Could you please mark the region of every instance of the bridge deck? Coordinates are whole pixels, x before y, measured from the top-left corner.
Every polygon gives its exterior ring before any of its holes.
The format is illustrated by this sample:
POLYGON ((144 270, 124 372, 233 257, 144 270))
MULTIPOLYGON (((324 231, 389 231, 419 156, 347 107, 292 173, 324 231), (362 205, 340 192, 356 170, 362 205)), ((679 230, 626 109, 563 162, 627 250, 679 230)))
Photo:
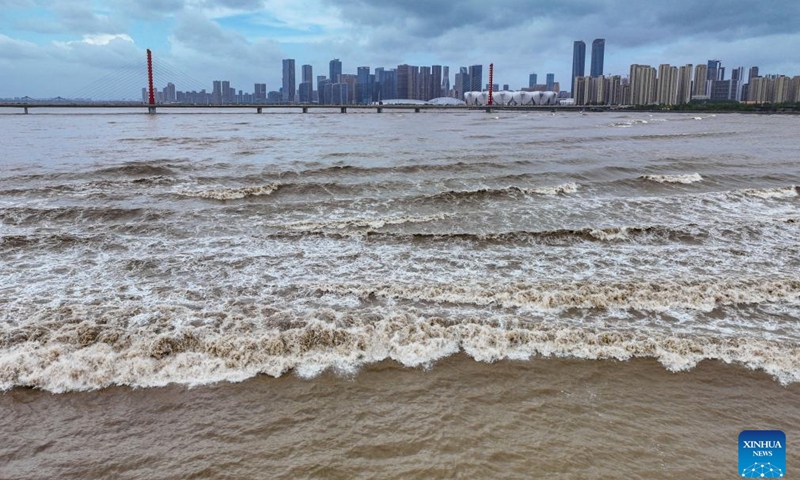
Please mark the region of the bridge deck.
MULTIPOLYGON (((93 102, 89 103, 69 102, 33 102, 29 103, 19 102, 0 102, 0 109, 10 108, 21 109, 26 113, 31 109, 84 109, 88 108, 103 109, 109 108, 120 109, 140 109, 148 111, 151 109, 176 111, 183 110, 211 109, 216 110, 255 110, 258 114, 264 111, 277 110, 307 113, 311 111, 329 111, 334 110, 345 114, 348 110, 361 111, 374 111, 380 113, 384 111, 412 110, 418 113, 424 111, 433 111, 437 112, 475 110, 508 111, 583 111, 589 108, 580 106, 545 105, 507 106, 502 105, 484 106, 423 105, 403 104, 373 105, 331 105, 303 104, 280 105, 276 104, 264 105, 210 105, 166 104, 150 105, 141 103, 121 102, 93 102)), ((602 107, 591 107, 591 110, 604 111, 611 108, 603 105, 602 107)))

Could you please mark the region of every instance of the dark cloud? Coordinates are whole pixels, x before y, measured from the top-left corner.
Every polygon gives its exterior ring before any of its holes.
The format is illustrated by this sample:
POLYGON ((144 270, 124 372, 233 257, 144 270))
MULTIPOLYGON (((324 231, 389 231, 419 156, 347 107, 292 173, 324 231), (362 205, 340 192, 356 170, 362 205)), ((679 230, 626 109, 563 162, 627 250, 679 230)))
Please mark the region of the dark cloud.
MULTIPOLYGON (((444 1, 440 0, 384 0, 379 3, 368 0, 324 0, 325 4, 339 9, 343 22, 352 26, 356 34, 341 39, 340 44, 356 42, 369 59, 389 65, 428 56, 450 66, 494 62, 496 71, 510 83, 525 84, 528 72, 552 72, 563 82, 570 77, 573 40, 584 40, 589 47, 594 38, 606 38, 606 73, 626 74, 631 63, 701 63, 710 57, 750 65, 776 58, 795 58, 800 41, 797 26, 800 22, 800 3, 795 0, 756 2, 749 0, 672 0, 668 2, 632 2, 628 0, 564 0, 546 3, 515 0, 493 3, 477 0, 444 1), (774 45, 770 54, 755 55, 752 45, 763 46, 770 43, 774 45), (778 42, 774 37, 786 34, 778 42)), ((797 64, 795 60, 779 65, 797 64)))
POLYGON ((367 0, 325 0, 327 4, 341 9, 343 21, 362 27, 401 31, 407 36, 423 38, 437 38, 453 30, 468 30, 475 34, 488 33, 502 34, 506 30, 519 26, 533 27, 537 21, 544 18, 560 26, 560 31, 570 38, 611 37, 620 26, 629 30, 623 39, 630 45, 650 44, 673 40, 678 36, 688 35, 712 38, 724 38, 734 34, 740 36, 758 36, 766 34, 795 32, 800 20, 800 1, 784 1, 756 2, 750 0, 674 0, 667 2, 631 2, 627 0, 564 0, 533 5, 527 0, 512 0, 490 4, 482 0, 464 0, 457 2, 437 0, 384 0, 380 3, 367 0))

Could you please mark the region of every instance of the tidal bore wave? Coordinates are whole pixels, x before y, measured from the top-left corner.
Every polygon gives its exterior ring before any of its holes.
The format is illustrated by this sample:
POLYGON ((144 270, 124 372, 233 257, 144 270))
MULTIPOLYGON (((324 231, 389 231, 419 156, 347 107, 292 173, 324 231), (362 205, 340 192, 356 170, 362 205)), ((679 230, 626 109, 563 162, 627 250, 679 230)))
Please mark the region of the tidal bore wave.
POLYGON ((0 348, 0 391, 22 386, 57 392, 97 389, 117 385, 152 387, 173 383, 195 385, 224 381, 241 381, 260 374, 276 377, 292 372, 304 377, 312 377, 326 370, 354 372, 363 365, 390 359, 408 367, 430 367, 438 360, 462 351, 477 361, 522 360, 552 356, 597 360, 609 359, 623 361, 635 358, 655 358, 671 371, 689 370, 701 361, 711 359, 740 364, 769 373, 785 384, 800 381, 800 345, 755 338, 743 338, 720 335, 690 336, 671 333, 667 330, 617 329, 550 325, 510 320, 495 322, 472 319, 454 320, 420 317, 409 313, 363 318, 350 314, 337 318, 323 313, 320 318, 302 322, 292 320, 274 328, 255 321, 241 321, 238 329, 196 328, 165 331, 155 327, 141 327, 133 331, 111 324, 96 324, 88 321, 6 330, 0 348))

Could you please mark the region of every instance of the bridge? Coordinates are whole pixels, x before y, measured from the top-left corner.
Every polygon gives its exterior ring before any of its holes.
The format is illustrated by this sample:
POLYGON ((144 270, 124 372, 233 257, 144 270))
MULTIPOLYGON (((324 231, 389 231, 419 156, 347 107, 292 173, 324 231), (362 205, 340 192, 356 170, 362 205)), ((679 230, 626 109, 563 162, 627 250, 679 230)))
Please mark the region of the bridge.
POLYGON ((553 105, 535 105, 513 106, 495 105, 487 106, 407 104, 361 105, 277 104, 240 104, 218 105, 174 104, 151 104, 138 102, 0 102, 0 109, 15 109, 27 114, 37 109, 129 109, 142 110, 155 115, 156 110, 167 110, 173 112, 199 110, 238 111, 253 111, 259 114, 266 112, 279 113, 307 113, 311 112, 326 113, 336 112, 345 113, 350 111, 383 113, 385 111, 394 112, 398 111, 431 112, 460 112, 469 111, 504 112, 548 112, 565 111, 569 112, 598 111, 605 111, 611 108, 607 106, 592 107, 553 105))

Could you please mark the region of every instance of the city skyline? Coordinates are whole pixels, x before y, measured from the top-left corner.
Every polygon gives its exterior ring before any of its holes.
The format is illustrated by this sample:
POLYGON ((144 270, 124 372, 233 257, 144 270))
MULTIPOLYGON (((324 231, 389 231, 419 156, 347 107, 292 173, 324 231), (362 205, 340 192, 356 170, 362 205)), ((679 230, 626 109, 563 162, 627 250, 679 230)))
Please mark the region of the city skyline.
MULTIPOLYGON (((604 38, 593 41, 592 73, 573 77, 572 92, 561 90, 552 73, 548 73, 546 83, 539 85, 537 73, 529 74, 529 85, 520 89, 530 92, 550 92, 565 105, 679 105, 695 101, 732 101, 758 104, 769 103, 800 103, 800 75, 769 74, 759 75, 759 66, 750 66, 747 78, 742 67, 727 67, 718 59, 708 60, 704 63, 679 66, 662 63, 656 68, 650 65, 632 64, 628 75, 602 75, 602 65, 604 38), (726 70, 731 73, 726 79, 726 70)), ((427 101, 440 97, 451 97, 472 102, 479 92, 489 90, 491 86, 483 83, 483 65, 460 67, 451 90, 447 66, 414 66, 405 64, 390 68, 361 66, 356 74, 340 74, 341 60, 331 60, 331 74, 337 77, 333 82, 323 75, 317 76, 317 90, 313 89, 311 65, 302 65, 302 81, 298 89, 292 86, 296 74, 294 59, 283 59, 283 88, 266 93, 266 84, 255 83, 253 93, 231 86, 230 82, 215 80, 212 91, 179 91, 172 82, 155 92, 156 103, 182 103, 206 105, 300 103, 364 105, 391 99, 403 99, 427 101), (474 92, 469 101, 466 92, 474 92)), ((580 73, 583 41, 576 41, 572 68, 580 73)), ((503 97, 518 105, 536 97, 518 97, 516 92, 513 97, 503 97)), ((495 83, 492 88, 498 92, 510 89, 509 85, 495 83)), ((142 102, 148 102, 148 88, 141 88, 142 102)))
POLYGON ((74 0, 0 0, 5 15, 0 19, 0 97, 68 95, 142 56, 148 46, 162 60, 204 83, 223 76, 239 86, 265 82, 271 91, 282 82, 281 59, 292 58, 322 74, 332 58, 342 58, 346 72, 355 74, 358 66, 435 65, 462 66, 495 64, 495 82, 517 88, 526 86, 530 73, 552 73, 565 91, 571 83, 571 48, 575 40, 605 39, 604 73, 626 75, 631 64, 665 62, 677 65, 698 62, 698 57, 723 58, 728 66, 760 66, 762 73, 800 73, 800 61, 795 53, 800 45, 800 35, 794 26, 800 18, 800 7, 794 2, 772 2, 766 5, 735 0, 722 9, 709 8, 702 0, 679 0, 667 6, 644 4, 634 6, 615 0, 600 0, 590 3, 566 0, 548 8, 531 8, 529 2, 509 1, 488 10, 482 2, 466 0, 454 8, 448 2, 434 1, 417 4, 395 0, 373 5, 361 0, 315 0, 288 4, 274 0, 133 0, 82 2, 74 0), (519 15, 524 9, 533 15, 519 15))

